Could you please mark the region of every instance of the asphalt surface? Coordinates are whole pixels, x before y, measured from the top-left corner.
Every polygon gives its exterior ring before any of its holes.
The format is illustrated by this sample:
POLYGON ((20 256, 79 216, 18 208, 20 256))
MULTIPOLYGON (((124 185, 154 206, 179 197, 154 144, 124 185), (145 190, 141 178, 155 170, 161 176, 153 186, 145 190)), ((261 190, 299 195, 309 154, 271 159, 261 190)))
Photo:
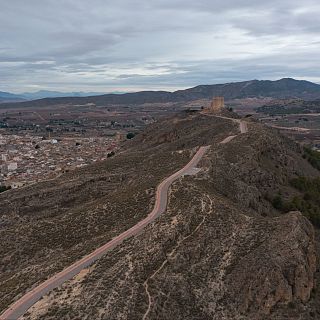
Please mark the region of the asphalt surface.
POLYGON ((247 122, 246 122, 242 120, 237 120, 237 121, 240 125, 240 132, 243 134, 248 132, 248 127, 247 122))
POLYGON ((52 290, 58 287, 66 281, 71 279, 81 271, 89 266, 109 251, 121 243, 126 239, 139 233, 144 227, 152 222, 166 210, 168 195, 168 189, 173 182, 184 175, 194 174, 198 172, 195 168, 209 147, 208 145, 204 147, 200 147, 198 151, 187 165, 160 183, 157 188, 155 205, 153 209, 146 218, 93 252, 47 280, 24 295, 7 309, 0 317, 1 320, 15 320, 22 316, 33 305, 52 290))

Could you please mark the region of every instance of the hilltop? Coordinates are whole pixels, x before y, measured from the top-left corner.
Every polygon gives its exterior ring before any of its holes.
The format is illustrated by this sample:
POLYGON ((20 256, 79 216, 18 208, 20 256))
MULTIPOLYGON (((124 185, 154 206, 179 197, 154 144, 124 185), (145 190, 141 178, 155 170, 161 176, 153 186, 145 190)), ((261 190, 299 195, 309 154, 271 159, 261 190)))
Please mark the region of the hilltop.
POLYGON ((145 217, 154 204, 155 188, 163 179, 184 166, 199 147, 210 145, 210 149, 198 165, 202 169, 196 176, 186 176, 173 183, 169 193, 169 204, 166 212, 136 236, 127 240, 93 265, 37 303, 23 319, 143 319, 302 319, 310 319, 320 315, 319 296, 316 286, 319 282, 319 260, 317 256, 319 245, 319 232, 300 211, 280 212, 273 201, 280 193, 286 200, 301 193, 290 184, 291 179, 302 177, 313 179, 320 176, 320 172, 308 162, 301 147, 272 129, 248 119, 249 133, 239 134, 239 126, 232 120, 236 115, 225 112, 227 119, 199 114, 188 115, 184 113, 154 123, 124 145, 121 152, 104 162, 68 173, 54 180, 41 183, 23 189, 6 192, 0 195, 0 235, 4 244, 1 248, 0 309, 4 310, 18 296, 130 227, 145 217), (219 143, 229 136, 237 136, 226 144, 219 143))
POLYGON ((192 88, 184 90, 179 90, 174 92, 160 91, 145 91, 133 93, 117 94, 110 94, 87 97, 70 97, 48 98, 25 102, 12 105, 5 104, 0 107, 16 107, 20 106, 29 107, 35 107, 62 104, 82 104, 93 103, 97 105, 120 104, 134 104, 155 103, 182 102, 203 99, 210 99, 214 96, 224 96, 226 100, 233 99, 256 97, 268 97, 281 99, 288 98, 315 99, 320 99, 320 85, 311 82, 287 78, 275 81, 263 80, 256 80, 223 84, 209 85, 202 85, 192 88))

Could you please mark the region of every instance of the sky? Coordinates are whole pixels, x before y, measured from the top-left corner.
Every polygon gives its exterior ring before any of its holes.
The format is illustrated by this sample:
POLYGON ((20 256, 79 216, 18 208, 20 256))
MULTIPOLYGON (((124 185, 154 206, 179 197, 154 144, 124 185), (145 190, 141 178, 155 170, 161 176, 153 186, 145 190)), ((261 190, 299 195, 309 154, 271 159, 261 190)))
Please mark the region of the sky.
POLYGON ((174 90, 204 84, 212 84, 257 79, 279 79, 285 77, 308 80, 320 83, 319 63, 320 59, 320 0, 223 0, 113 0, 0 0, 0 91, 7 91, 16 93, 43 90, 113 92, 117 91, 124 92, 143 90, 174 90))

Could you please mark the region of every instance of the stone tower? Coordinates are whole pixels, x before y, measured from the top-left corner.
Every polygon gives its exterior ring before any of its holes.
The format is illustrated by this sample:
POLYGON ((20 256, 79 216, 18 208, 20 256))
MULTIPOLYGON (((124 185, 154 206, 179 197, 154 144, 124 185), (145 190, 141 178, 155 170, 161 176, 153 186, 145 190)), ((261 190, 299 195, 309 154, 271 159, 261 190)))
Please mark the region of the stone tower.
POLYGON ((217 112, 221 111, 221 110, 224 106, 224 97, 214 97, 211 103, 210 110, 212 112, 217 112))

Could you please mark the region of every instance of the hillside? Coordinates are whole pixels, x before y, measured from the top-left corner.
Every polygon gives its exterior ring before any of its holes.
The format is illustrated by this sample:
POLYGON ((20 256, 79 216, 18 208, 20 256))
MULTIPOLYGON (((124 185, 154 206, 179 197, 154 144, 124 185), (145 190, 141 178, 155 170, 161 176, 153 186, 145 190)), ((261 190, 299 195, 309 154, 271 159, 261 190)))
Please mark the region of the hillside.
POLYGON ((200 98, 210 98, 214 96, 223 96, 227 99, 232 99, 256 97, 286 98, 295 98, 313 99, 320 98, 320 85, 311 82, 292 79, 290 77, 275 81, 263 80, 256 80, 234 83, 230 83, 218 85, 204 85, 182 91, 175 92, 178 96, 181 92, 185 96, 189 95, 200 98))
POLYGON ((301 81, 287 78, 275 81, 261 81, 257 80, 224 84, 210 85, 203 85, 188 89, 173 92, 159 91, 145 91, 133 93, 119 94, 110 94, 88 97, 75 97, 53 98, 48 98, 37 100, 30 102, 25 102, 13 105, 2 105, 2 107, 35 107, 62 104, 82 104, 93 103, 97 105, 120 104, 132 104, 155 103, 178 102, 190 101, 200 99, 210 99, 214 96, 223 96, 227 99, 232 99, 254 97, 269 97, 281 99, 286 98, 320 99, 320 85, 306 81, 301 81))
POLYGON ((292 114, 303 114, 316 113, 320 113, 320 100, 310 101, 306 101, 299 99, 287 99, 283 100, 275 100, 261 107, 257 108, 257 112, 271 115, 292 114))
MULTIPOLYGON (((173 118, 154 123, 125 145, 122 152, 104 162, 66 174, 55 180, 38 184, 28 188, 6 192, 0 195, 0 236, 2 240, 0 273, 0 310, 4 309, 24 292, 135 224, 148 214, 154 203, 155 187, 165 178, 186 164, 199 146, 211 146, 199 165, 202 170, 195 176, 185 176, 174 183, 170 190, 167 212, 137 235, 127 240, 93 265, 37 303, 23 319, 253 319, 312 319, 320 315, 319 296, 315 283, 319 284, 319 258, 319 233, 300 212, 280 213, 269 200, 279 192, 287 199, 299 192, 290 185, 291 180, 298 177, 315 178, 320 174, 303 156, 303 150, 293 142, 282 136, 276 131, 254 122, 249 122, 249 133, 239 134, 239 126, 233 120, 197 114, 189 116, 182 114, 173 118), (232 134, 237 137, 224 144, 219 143, 232 134)), ((226 117, 236 117, 230 113, 226 117)))

